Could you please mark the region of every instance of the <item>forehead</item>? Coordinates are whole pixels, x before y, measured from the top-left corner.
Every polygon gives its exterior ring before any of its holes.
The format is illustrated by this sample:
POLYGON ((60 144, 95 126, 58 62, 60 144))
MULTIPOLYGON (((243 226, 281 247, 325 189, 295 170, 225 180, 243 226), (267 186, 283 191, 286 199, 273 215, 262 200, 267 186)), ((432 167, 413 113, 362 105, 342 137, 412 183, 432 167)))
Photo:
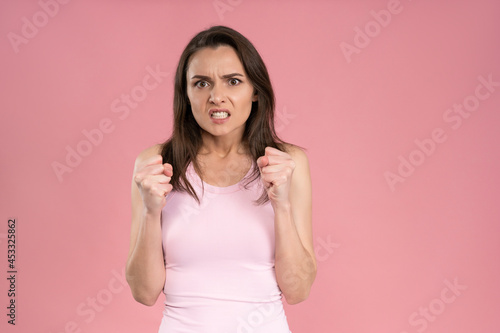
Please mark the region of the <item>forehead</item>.
POLYGON ((214 48, 206 47, 194 53, 189 60, 187 72, 190 74, 209 74, 213 72, 217 72, 221 74, 227 74, 224 72, 239 72, 244 74, 243 66, 239 59, 237 54, 233 48, 229 46, 221 46, 214 48))

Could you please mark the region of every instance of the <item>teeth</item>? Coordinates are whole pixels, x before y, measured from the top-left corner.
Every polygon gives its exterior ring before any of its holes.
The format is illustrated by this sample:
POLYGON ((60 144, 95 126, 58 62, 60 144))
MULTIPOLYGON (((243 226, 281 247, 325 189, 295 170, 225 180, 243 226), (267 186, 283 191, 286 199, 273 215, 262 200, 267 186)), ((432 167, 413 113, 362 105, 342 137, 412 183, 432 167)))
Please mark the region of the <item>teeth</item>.
POLYGON ((212 118, 216 118, 221 119, 225 118, 229 116, 228 112, 213 112, 211 116, 212 118))

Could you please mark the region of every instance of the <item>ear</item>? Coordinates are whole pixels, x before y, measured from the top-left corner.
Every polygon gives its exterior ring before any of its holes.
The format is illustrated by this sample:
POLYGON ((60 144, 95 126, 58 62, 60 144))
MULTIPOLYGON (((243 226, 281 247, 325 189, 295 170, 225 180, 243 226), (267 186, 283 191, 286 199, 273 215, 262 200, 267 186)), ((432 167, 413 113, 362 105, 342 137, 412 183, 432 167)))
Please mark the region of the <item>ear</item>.
POLYGON ((252 102, 254 102, 258 101, 258 95, 259 94, 255 93, 252 98, 252 102))

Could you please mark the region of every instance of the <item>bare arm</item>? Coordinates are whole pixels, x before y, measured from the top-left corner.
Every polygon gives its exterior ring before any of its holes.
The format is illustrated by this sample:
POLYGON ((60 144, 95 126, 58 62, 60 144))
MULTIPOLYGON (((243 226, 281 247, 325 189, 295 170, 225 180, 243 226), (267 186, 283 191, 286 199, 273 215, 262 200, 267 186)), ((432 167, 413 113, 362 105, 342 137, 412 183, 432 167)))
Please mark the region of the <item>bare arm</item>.
POLYGON ((278 283, 289 304, 295 304, 304 301, 308 296, 316 275, 317 266, 313 247, 312 226, 312 195, 310 171, 307 156, 301 149, 297 148, 292 150, 291 154, 296 166, 291 181, 289 202, 281 205, 275 205, 276 256, 276 261, 275 265, 278 283))
POLYGON ((132 221, 130 241, 130 248, 126 268, 126 278, 135 300, 145 305, 150 306, 154 305, 164 286, 166 276, 162 246, 161 221, 161 210, 166 203, 165 196, 171 189, 170 181, 171 171, 171 166, 162 163, 158 144, 145 150, 137 157, 134 169, 131 194, 132 204, 132 221))
POLYGON ((274 210, 275 216, 274 224, 275 228, 275 268, 278 285, 289 304, 295 304, 304 301, 308 296, 316 275, 316 260, 313 247, 312 232, 312 195, 310 171, 307 156, 300 148, 290 146, 287 153, 267 146, 265 154, 258 159, 262 180, 274 210))

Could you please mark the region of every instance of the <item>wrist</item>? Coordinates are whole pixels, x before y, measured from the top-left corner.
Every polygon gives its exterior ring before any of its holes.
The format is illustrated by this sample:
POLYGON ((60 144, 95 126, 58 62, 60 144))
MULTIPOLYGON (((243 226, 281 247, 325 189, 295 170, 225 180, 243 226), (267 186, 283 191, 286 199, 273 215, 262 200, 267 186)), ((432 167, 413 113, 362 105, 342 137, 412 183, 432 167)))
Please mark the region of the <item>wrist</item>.
POLYGON ((142 212, 142 215, 145 220, 156 220, 160 219, 161 215, 161 211, 155 211, 148 209, 145 207, 142 212))
POLYGON ((288 201, 272 202, 272 206, 275 212, 278 211, 287 212, 291 211, 291 205, 289 201, 287 200, 288 201))

